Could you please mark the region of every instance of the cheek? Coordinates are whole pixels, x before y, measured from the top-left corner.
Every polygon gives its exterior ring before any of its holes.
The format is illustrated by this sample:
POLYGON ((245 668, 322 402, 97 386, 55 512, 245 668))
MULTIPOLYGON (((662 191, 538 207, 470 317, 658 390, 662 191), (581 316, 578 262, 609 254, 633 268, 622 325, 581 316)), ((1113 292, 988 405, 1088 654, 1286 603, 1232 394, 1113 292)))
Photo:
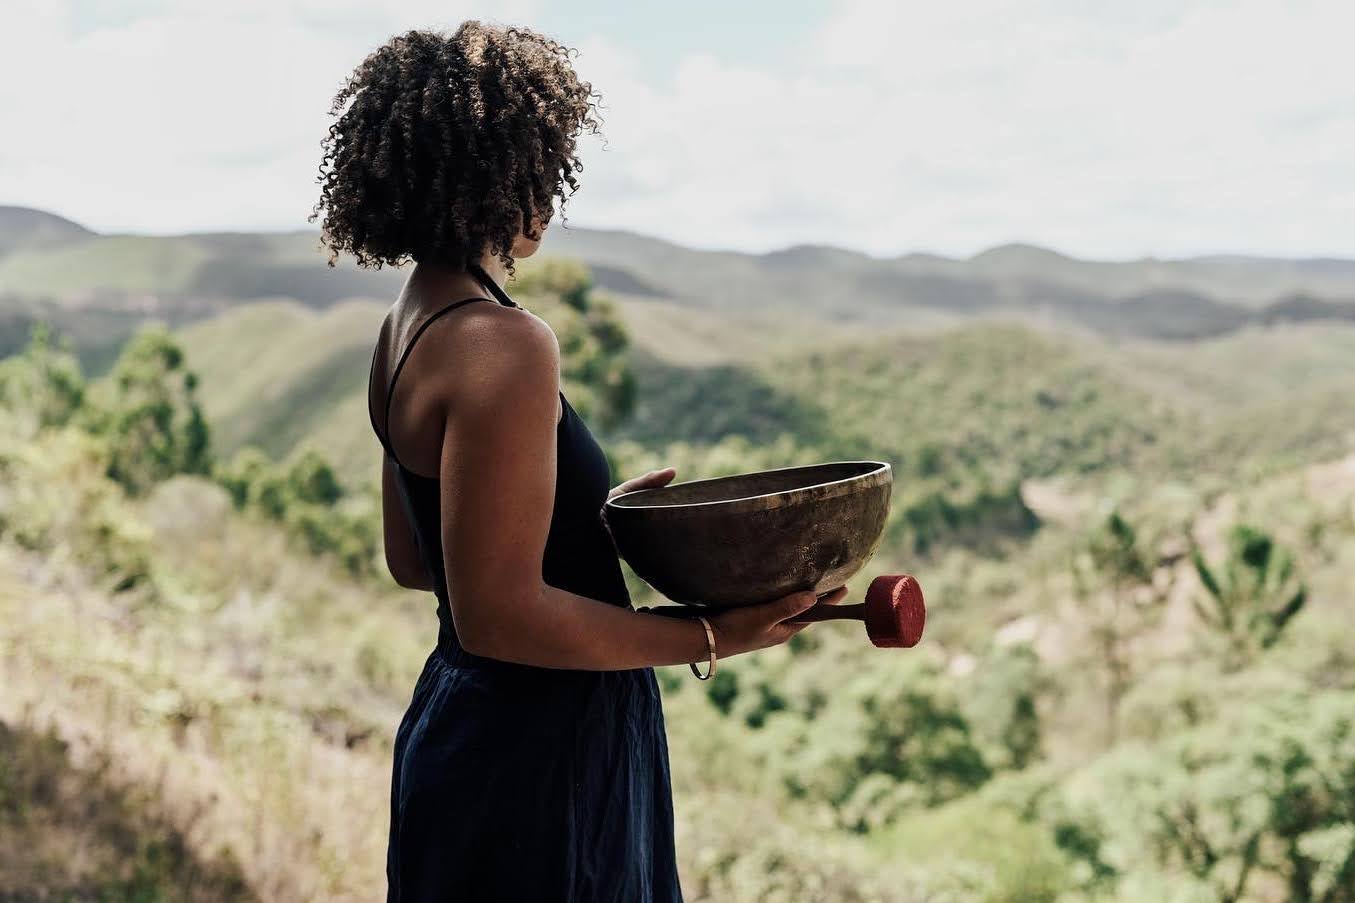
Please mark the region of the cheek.
POLYGON ((528 238, 521 233, 514 242, 512 256, 517 257, 525 257, 535 252, 541 241, 528 238))

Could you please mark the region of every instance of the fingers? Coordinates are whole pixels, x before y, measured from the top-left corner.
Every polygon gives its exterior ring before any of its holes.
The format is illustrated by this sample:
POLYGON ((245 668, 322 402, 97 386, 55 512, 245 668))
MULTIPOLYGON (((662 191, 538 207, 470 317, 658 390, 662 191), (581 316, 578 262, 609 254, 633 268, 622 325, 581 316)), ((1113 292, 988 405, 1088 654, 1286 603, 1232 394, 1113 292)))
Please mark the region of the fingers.
POLYGON ((624 481, 611 491, 617 495, 641 489, 661 487, 672 481, 676 472, 674 467, 667 467, 657 470, 652 470, 640 476, 624 481))
POLYGON ((665 485, 671 481, 675 475, 675 468, 671 467, 667 467, 658 470, 654 470, 649 472, 639 479, 646 487, 656 487, 665 485))
POLYGON ((808 590, 788 595, 779 601, 780 619, 792 617, 812 607, 818 601, 816 595, 813 591, 808 590))

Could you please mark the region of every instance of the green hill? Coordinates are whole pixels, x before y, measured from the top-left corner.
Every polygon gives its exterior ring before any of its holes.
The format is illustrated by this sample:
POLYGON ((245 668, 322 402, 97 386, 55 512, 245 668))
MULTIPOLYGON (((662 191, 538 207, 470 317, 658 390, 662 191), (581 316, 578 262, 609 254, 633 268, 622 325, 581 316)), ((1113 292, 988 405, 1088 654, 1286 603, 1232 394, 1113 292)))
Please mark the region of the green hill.
POLYGON ((217 450, 228 456, 246 444, 257 445, 273 457, 282 458, 302 444, 321 449, 350 481, 378 476, 379 447, 369 428, 365 396, 373 343, 387 306, 365 301, 346 302, 318 312, 292 301, 250 303, 183 329, 180 334, 189 359, 203 379, 203 408, 212 423, 217 450))
MULTIPOLYGON (((1355 261, 1227 257, 1109 262, 1076 260, 1046 249, 1010 244, 961 260, 920 254, 880 259, 841 248, 805 244, 762 254, 697 249, 627 232, 559 227, 548 230, 542 253, 582 260, 591 267, 598 285, 618 298, 668 303, 723 315, 733 311, 769 322, 789 316, 830 322, 856 329, 943 327, 983 317, 1113 336, 1189 340, 1229 334, 1253 325, 1277 321, 1355 322, 1355 261)), ((315 232, 194 234, 177 236, 95 235, 43 211, 3 207, 0 211, 0 316, 13 316, 41 301, 44 313, 63 325, 92 311, 134 313, 179 323, 213 314, 240 301, 289 297, 309 306, 325 306, 349 299, 390 299, 404 279, 400 270, 363 271, 345 260, 329 268, 315 232)))

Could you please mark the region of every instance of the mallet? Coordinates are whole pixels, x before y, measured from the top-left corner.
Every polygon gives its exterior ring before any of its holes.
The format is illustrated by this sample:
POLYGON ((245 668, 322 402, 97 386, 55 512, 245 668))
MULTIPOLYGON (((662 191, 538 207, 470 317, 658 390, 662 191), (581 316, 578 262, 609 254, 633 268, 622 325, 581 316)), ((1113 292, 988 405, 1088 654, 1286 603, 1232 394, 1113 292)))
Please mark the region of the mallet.
MULTIPOLYGON (((864 621, 867 633, 873 645, 883 648, 911 648, 920 641, 925 627, 926 612, 922 590, 917 580, 912 575, 879 575, 872 581, 863 603, 836 604, 817 604, 789 620, 794 623, 840 619, 864 621)), ((637 609, 658 614, 680 617, 709 612, 711 610, 689 605, 675 605, 637 609)))

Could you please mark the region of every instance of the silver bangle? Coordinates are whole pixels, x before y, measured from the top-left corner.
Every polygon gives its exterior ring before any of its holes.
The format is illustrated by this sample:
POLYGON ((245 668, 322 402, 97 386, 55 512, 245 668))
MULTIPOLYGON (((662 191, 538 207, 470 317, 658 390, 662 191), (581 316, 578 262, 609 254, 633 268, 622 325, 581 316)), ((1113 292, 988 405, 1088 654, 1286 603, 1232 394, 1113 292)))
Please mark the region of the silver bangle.
POLYGON ((703 615, 694 616, 704 625, 709 652, 709 662, 707 671, 704 675, 700 673, 695 662, 688 664, 696 678, 703 680, 709 679, 716 672, 717 655, 714 632, 710 623, 703 615))

